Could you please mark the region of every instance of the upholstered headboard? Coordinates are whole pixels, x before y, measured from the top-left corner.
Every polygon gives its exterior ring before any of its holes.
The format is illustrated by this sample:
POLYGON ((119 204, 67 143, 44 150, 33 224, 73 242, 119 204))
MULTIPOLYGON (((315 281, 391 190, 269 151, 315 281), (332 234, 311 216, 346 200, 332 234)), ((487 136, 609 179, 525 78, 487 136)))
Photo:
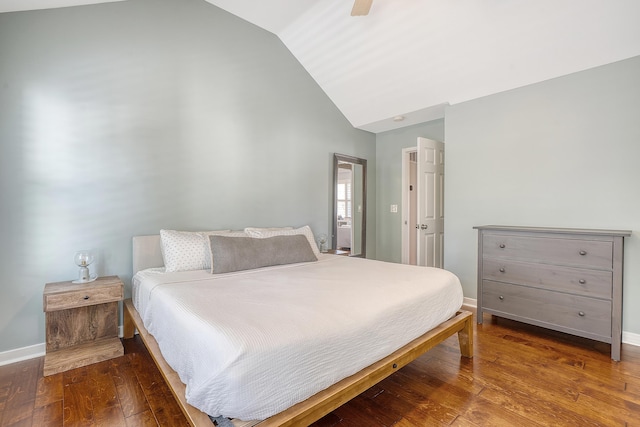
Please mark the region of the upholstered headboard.
POLYGON ((163 267, 164 263, 162 255, 160 235, 149 235, 145 236, 133 236, 133 249, 132 253, 133 261, 133 274, 146 268, 163 267))

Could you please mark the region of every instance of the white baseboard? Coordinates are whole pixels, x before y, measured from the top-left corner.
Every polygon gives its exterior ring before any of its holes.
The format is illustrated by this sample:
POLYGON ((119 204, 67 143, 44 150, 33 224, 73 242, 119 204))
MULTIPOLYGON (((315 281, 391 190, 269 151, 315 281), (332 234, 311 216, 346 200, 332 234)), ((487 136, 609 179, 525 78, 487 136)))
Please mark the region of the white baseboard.
MULTIPOLYGON (((622 342, 629 345, 640 346, 640 334, 623 331, 622 334, 622 342)), ((477 308, 477 299, 470 298, 464 297, 463 305, 468 306, 473 308, 477 308)))
MULTIPOLYGON (((46 352, 46 344, 44 343, 34 345, 4 352, 0 352, 0 366, 6 365, 38 357, 44 356, 46 352)), ((119 326, 118 335, 121 339, 123 336, 123 327, 119 326)))
MULTIPOLYGON (((43 343, 4 352, 0 352, 0 366, 34 358, 44 356, 45 354, 45 343, 43 343)), ((640 346, 640 334, 622 331, 622 342, 629 345, 640 346)), ((475 308, 477 307, 477 299, 464 297, 463 305, 475 308)), ((123 337, 123 327, 119 325, 119 337, 123 337)))
POLYGON ((464 297, 463 304, 463 305, 468 306, 473 308, 477 308, 477 300, 475 299, 464 297))
POLYGON ((623 331, 622 334, 622 342, 626 344, 634 345, 635 346, 640 346, 640 334, 639 334, 623 331))
POLYGON ((42 344, 38 344, 17 349, 8 351, 0 352, 0 366, 6 365, 38 357, 45 356, 45 343, 40 343, 42 344))

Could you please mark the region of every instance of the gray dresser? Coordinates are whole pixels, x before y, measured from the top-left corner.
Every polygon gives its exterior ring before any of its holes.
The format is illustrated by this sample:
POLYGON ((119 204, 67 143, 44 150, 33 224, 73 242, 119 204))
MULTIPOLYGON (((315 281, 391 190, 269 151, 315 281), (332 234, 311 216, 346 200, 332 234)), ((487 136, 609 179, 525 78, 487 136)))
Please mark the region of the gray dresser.
POLYGON ((631 235, 631 231, 497 226, 474 226, 478 231, 478 271, 477 320, 479 324, 483 322, 483 312, 604 342, 611 344, 611 358, 620 361, 622 325, 623 238, 631 235))

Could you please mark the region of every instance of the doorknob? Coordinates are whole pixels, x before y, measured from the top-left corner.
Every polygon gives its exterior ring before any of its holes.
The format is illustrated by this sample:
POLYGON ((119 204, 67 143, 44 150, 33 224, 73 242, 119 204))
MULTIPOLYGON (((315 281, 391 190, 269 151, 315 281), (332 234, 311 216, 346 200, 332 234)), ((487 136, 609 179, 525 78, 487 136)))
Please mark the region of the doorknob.
POLYGON ((421 224, 420 227, 420 229, 425 230, 428 228, 428 225, 424 224, 421 224))

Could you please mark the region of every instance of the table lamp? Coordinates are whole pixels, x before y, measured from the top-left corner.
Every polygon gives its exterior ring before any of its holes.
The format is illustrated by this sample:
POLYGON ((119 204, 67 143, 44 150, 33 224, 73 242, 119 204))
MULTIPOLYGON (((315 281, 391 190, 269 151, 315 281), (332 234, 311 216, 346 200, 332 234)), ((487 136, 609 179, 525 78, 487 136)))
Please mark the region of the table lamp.
POLYGON ((85 250, 76 252, 74 259, 75 263, 80 267, 78 277, 78 279, 73 281, 73 283, 88 283, 94 281, 97 277, 95 274, 91 275, 89 270, 89 266, 94 260, 94 256, 91 251, 85 250))
POLYGON ((328 238, 326 234, 322 233, 318 235, 318 240, 320 248, 320 252, 327 252, 327 245, 326 245, 328 238))

